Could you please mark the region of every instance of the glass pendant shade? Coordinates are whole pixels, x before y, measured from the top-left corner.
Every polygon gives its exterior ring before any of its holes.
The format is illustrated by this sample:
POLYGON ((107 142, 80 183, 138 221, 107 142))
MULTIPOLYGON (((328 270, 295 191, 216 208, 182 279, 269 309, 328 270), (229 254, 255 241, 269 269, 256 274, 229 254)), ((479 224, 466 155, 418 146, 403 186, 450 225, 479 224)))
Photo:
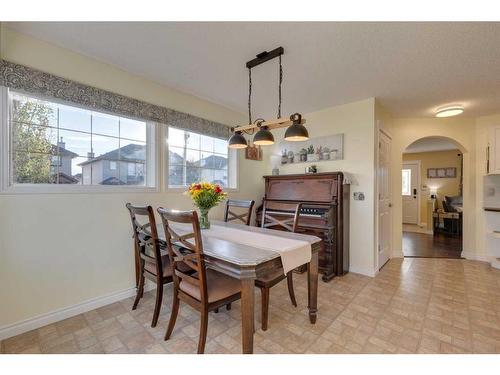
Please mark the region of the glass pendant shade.
POLYGON ((290 126, 287 129, 284 136, 285 140, 290 141, 304 141, 308 139, 309 139, 309 137, 307 129, 302 124, 298 123, 299 124, 295 123, 290 126))
POLYGON ((228 147, 234 149, 242 149, 248 147, 247 141, 241 133, 242 132, 235 132, 230 138, 228 142, 228 147))
POLYGON ((253 141, 254 144, 261 146, 270 145, 274 144, 274 138, 272 134, 268 129, 263 127, 255 134, 253 141))

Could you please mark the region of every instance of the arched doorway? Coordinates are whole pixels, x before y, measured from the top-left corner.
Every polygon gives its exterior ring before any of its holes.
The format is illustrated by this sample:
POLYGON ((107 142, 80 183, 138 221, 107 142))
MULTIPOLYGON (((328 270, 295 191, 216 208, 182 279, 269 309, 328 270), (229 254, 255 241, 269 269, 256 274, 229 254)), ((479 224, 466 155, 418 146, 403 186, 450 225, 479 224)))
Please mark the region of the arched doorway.
POLYGON ((402 248, 404 257, 419 257, 460 258, 462 254, 464 238, 463 224, 467 206, 468 194, 464 194, 464 182, 469 180, 468 169, 464 162, 467 151, 461 144, 452 138, 441 136, 428 136, 418 138, 407 144, 401 155, 401 188, 402 248))

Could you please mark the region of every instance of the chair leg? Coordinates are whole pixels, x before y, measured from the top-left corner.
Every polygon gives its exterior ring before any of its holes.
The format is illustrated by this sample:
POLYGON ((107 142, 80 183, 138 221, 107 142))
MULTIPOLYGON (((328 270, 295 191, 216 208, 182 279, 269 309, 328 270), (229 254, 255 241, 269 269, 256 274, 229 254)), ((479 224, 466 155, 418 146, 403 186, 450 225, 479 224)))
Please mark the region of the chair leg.
POLYGON ((297 304, 294 292, 293 281, 293 271, 291 271, 287 273, 287 283, 289 295, 293 306, 297 307, 297 304))
POLYGON ((200 334, 199 338, 198 349, 198 354, 203 354, 204 352, 206 340, 208 324, 208 310, 206 309, 202 309, 201 314, 200 334))
POLYGON ((228 303, 226 306, 226 309, 227 311, 231 310, 232 305, 230 304, 232 303, 228 303))
POLYGON ((137 294, 133 305, 132 310, 135 310, 136 309, 140 299, 142 298, 143 294, 145 279, 143 274, 142 271, 139 280, 139 284, 137 288, 137 294))
POLYGON ((154 312, 151 327, 156 327, 159 315, 161 308, 162 299, 163 295, 163 285, 162 280, 158 280, 157 282, 156 295, 156 300, 154 312))
POLYGON ((173 303, 169 323, 164 339, 165 341, 169 339, 171 335, 175 325, 177 316, 178 315, 179 307, 180 302, 176 291, 174 289, 173 303))
POLYGON ((262 301, 261 304, 261 327, 263 331, 267 331, 268 322, 269 300, 269 292, 270 292, 269 288, 268 288, 262 287, 264 288, 260 288, 261 292, 262 301))

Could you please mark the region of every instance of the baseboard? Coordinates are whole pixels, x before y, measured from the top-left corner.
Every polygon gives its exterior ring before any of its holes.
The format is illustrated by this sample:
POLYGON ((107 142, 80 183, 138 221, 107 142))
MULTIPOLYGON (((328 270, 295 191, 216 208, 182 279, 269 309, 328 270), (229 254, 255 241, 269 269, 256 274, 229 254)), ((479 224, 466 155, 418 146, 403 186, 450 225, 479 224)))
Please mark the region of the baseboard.
POLYGON ((473 252, 462 251, 461 256, 466 259, 470 260, 474 260, 478 261, 487 262, 489 263, 491 261, 490 256, 483 254, 479 254, 479 255, 473 252))
MULTIPOLYGON (((86 312, 133 296, 136 294, 136 287, 126 289, 103 296, 98 297, 82 302, 75 305, 63 308, 8 325, 0 327, 0 340, 2 340, 48 325, 86 312)), ((145 291, 148 291, 154 288, 154 284, 146 284, 145 291)))
POLYGON ((355 273, 371 277, 374 277, 376 274, 377 273, 373 270, 368 270, 350 266, 349 268, 349 272, 355 273))

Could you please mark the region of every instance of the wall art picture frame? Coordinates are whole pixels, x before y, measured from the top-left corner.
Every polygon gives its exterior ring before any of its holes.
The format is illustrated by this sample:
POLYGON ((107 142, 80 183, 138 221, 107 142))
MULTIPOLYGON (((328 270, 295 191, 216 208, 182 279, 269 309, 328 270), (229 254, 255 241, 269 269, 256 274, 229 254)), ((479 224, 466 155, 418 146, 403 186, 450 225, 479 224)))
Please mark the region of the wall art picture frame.
POLYGON ((328 136, 311 138, 306 141, 300 142, 293 142, 284 140, 280 142, 278 147, 279 155, 275 155, 279 158, 281 165, 304 163, 314 163, 326 161, 342 160, 344 157, 344 151, 343 147, 344 143, 344 134, 335 134, 328 136))
POLYGON ((428 168, 427 171, 427 178, 456 178, 457 176, 457 168, 455 167, 448 167, 444 168, 428 168))
POLYGON ((247 148, 245 150, 245 158, 249 160, 262 161, 263 158, 262 151, 261 147, 253 144, 249 144, 247 148))

